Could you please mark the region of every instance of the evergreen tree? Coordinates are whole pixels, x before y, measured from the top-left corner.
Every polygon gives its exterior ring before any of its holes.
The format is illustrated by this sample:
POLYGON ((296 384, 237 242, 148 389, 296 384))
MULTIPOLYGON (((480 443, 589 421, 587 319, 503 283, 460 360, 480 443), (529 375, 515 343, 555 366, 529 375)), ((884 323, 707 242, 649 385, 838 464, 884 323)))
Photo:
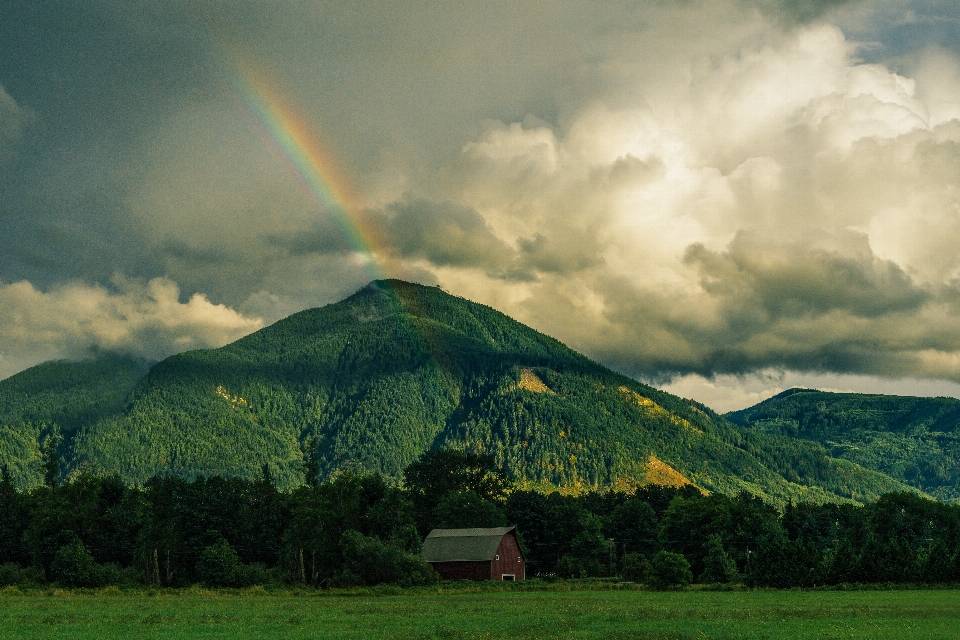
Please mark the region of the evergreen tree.
POLYGON ((22 540, 26 525, 26 510, 23 498, 14 486, 7 464, 3 464, 0 470, 0 565, 7 563, 26 563, 26 559, 22 544, 22 540))
POLYGON ((729 554, 724 550, 720 534, 711 534, 704 546, 704 569, 700 577, 700 582, 705 584, 714 583, 727 583, 736 581, 739 577, 736 564, 729 554))
POLYGON ((421 534, 425 535, 436 526, 435 509, 449 493, 468 490, 485 500, 497 504, 503 504, 510 484, 502 470, 495 465, 492 457, 454 450, 427 451, 415 462, 408 466, 404 472, 404 483, 414 505, 421 534))
POLYGON ((440 502, 434 510, 434 521, 439 528, 474 528, 501 527, 506 525, 506 518, 501 508, 492 502, 484 499, 471 490, 449 492, 440 502))
POLYGON ((657 535, 658 524, 655 511, 648 502, 637 498, 631 498, 616 507, 605 521, 604 526, 604 533, 606 537, 614 539, 620 549, 627 553, 639 552, 651 558, 659 549, 658 534, 657 535))
POLYGON ((952 555, 943 539, 937 538, 919 558, 920 568, 918 574, 918 579, 923 582, 932 583, 943 583, 950 582, 956 579, 952 555))
POLYGON ((59 484, 62 471, 60 461, 59 448, 61 440, 59 429, 57 425, 53 425, 43 444, 43 458, 42 462, 44 471, 44 484, 52 490, 55 490, 59 484))
POLYGON ((311 436, 306 441, 304 445, 304 451, 303 470, 305 482, 308 487, 315 488, 319 485, 321 464, 320 453, 318 443, 315 437, 311 436))

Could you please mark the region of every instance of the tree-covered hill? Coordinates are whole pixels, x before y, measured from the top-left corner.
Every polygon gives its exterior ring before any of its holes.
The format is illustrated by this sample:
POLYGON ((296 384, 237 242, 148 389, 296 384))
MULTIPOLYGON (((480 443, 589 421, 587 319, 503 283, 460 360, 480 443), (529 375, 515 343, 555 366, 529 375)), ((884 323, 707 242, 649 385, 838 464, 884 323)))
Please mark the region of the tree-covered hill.
MULTIPOLYGON (((281 486, 289 488, 303 483, 303 456, 311 457, 322 479, 344 469, 377 471, 394 480, 427 449, 450 448, 486 453, 524 486, 570 490, 658 482, 675 485, 692 482, 704 490, 732 495, 744 490, 775 502, 867 500, 887 492, 908 490, 903 483, 829 454, 821 443, 739 428, 698 403, 686 401, 616 373, 488 307, 447 294, 440 289, 396 281, 376 281, 339 303, 298 313, 222 348, 185 352, 155 364, 143 378, 112 384, 108 376, 88 375, 87 384, 114 388, 113 403, 61 426, 65 472, 117 473, 130 482, 142 483, 156 474, 257 477, 267 464, 281 486)), ((42 431, 25 427, 38 419, 8 415, 1 429, 32 441, 29 454, 35 462, 42 431)), ((22 449, 2 444, 22 487, 40 482, 39 470, 16 457, 22 449)), ((0 383, 0 396, 6 397, 12 379, 44 373, 35 369, 0 383)), ((10 401, 29 406, 30 398, 10 401)), ((61 420, 52 412, 46 420, 61 420)))
POLYGON ((729 420, 754 432, 809 440, 822 444, 833 456, 885 474, 943 500, 960 500, 960 399, 940 397, 934 398, 823 392, 805 389, 791 389, 752 407, 725 415, 729 420))
POLYGON ((142 360, 102 353, 96 358, 80 362, 56 361, 47 362, 0 381, 0 461, 7 463, 12 474, 23 479, 24 484, 33 484, 40 476, 40 458, 39 441, 57 428, 69 442, 78 431, 122 410, 130 392, 147 371, 151 363, 142 360))

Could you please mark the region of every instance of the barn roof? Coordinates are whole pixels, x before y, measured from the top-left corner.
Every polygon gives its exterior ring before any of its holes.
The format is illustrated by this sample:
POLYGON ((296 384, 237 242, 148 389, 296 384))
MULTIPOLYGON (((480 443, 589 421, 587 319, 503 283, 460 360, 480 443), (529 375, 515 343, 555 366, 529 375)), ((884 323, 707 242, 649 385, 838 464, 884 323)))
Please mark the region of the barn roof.
POLYGON ((500 542, 504 535, 513 531, 516 527, 500 527, 496 528, 444 529, 435 529, 430 532, 424 542, 423 551, 426 562, 473 561, 486 561, 493 560, 500 542))

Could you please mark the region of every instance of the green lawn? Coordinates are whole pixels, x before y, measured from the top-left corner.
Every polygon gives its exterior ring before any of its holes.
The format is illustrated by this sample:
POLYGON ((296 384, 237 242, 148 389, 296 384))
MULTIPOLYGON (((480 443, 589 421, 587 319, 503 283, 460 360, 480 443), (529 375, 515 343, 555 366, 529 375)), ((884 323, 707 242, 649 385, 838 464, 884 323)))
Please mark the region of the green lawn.
POLYGON ((98 593, 43 592, 20 593, 0 590, 0 638, 75 638, 136 640, 142 638, 640 638, 960 638, 960 590, 865 591, 751 591, 735 592, 693 591, 674 593, 639 591, 514 591, 452 594, 422 591, 386 596, 343 596, 261 592, 223 593, 192 590, 152 594, 109 592, 98 593))

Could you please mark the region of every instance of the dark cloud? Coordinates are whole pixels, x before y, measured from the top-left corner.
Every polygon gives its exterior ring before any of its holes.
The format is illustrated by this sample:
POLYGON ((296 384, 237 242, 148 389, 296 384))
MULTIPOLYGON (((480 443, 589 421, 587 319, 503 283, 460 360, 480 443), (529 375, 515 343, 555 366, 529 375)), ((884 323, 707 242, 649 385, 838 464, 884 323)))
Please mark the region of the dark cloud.
POLYGON ((808 23, 819 19, 832 10, 852 4, 858 4, 864 0, 743 0, 749 5, 756 6, 762 11, 789 25, 808 23))
POLYGON ((610 346, 599 346, 602 358, 635 375, 662 382, 678 374, 696 374, 707 377, 770 370, 852 373, 885 376, 942 376, 951 368, 929 354, 952 354, 960 347, 960 329, 950 310, 954 302, 943 291, 931 291, 919 285, 894 263, 875 257, 862 234, 848 232, 844 234, 819 234, 794 243, 740 232, 724 251, 712 251, 700 244, 689 246, 684 261, 697 270, 704 295, 675 296, 640 290, 624 281, 608 280, 604 285, 606 319, 621 331, 610 346), (630 343, 634 346, 625 352, 621 345, 630 343))
POLYGON ((485 220, 475 209, 452 202, 434 202, 421 198, 407 197, 386 207, 378 215, 385 237, 391 246, 401 257, 425 259, 438 266, 446 266, 480 268, 492 274, 502 273, 513 260, 515 252, 507 243, 497 237, 485 220))
POLYGON ((930 299, 929 294, 921 288, 894 262, 877 258, 872 252, 865 234, 852 232, 809 237, 806 241, 791 243, 765 241, 752 233, 740 232, 724 252, 710 251, 700 243, 689 246, 683 261, 698 268, 701 286, 707 294, 722 301, 725 308, 732 310, 749 310, 753 313, 761 312, 764 320, 774 321, 789 317, 794 318, 816 316, 839 311, 862 317, 877 317, 892 313, 916 311, 930 299))
POLYGON ((402 259, 423 260, 434 266, 482 270, 491 278, 524 282, 536 281, 540 274, 570 274, 598 265, 602 261, 596 252, 595 234, 589 231, 581 234, 545 229, 553 237, 548 237, 538 232, 531 237, 517 237, 514 246, 498 236, 477 209, 452 202, 438 202, 408 195, 401 200, 389 204, 381 210, 366 212, 377 228, 377 236, 394 256, 402 259))
POLYGON ((17 104, 15 100, 0 85, 0 162, 7 160, 12 153, 14 145, 21 139, 23 128, 29 120, 29 114, 17 104))

